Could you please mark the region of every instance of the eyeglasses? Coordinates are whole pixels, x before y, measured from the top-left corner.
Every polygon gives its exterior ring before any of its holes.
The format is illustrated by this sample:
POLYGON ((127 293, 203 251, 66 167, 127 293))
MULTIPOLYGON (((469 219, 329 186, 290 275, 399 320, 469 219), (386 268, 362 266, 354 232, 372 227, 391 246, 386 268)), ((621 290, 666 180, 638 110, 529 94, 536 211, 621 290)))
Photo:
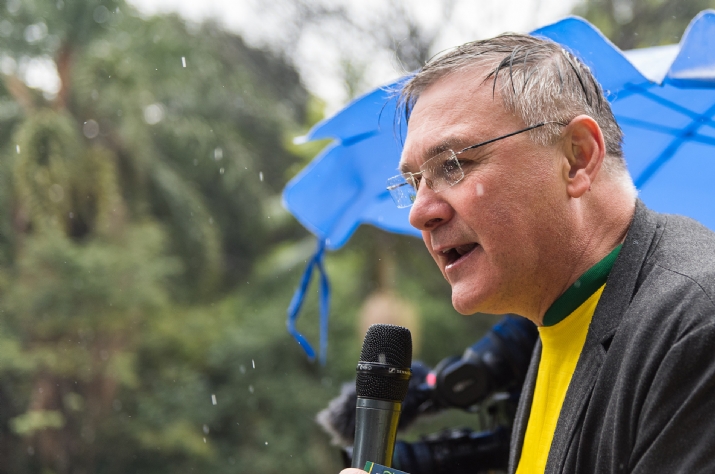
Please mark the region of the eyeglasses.
POLYGON ((445 190, 460 182, 465 175, 457 156, 463 152, 550 124, 567 125, 561 122, 551 121, 539 123, 517 131, 464 148, 459 151, 447 150, 436 155, 421 165, 419 172, 413 173, 407 172, 387 179, 387 189, 398 208, 406 208, 413 205, 422 179, 430 189, 437 193, 445 190))

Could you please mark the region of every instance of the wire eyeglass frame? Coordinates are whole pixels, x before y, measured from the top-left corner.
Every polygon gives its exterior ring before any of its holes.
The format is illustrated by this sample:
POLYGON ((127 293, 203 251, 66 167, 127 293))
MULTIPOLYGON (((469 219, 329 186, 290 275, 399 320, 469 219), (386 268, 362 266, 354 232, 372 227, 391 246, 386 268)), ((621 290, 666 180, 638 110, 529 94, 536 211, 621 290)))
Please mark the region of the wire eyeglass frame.
POLYGON ((398 208, 406 208, 411 207, 415 200, 420 183, 424 180, 428 187, 437 193, 445 190, 460 182, 465 175, 457 157, 461 153, 550 124, 557 124, 563 126, 568 124, 556 121, 547 121, 538 123, 517 131, 472 145, 458 151, 446 150, 425 161, 420 167, 418 172, 414 173, 407 172, 392 177, 387 180, 387 189, 398 208))

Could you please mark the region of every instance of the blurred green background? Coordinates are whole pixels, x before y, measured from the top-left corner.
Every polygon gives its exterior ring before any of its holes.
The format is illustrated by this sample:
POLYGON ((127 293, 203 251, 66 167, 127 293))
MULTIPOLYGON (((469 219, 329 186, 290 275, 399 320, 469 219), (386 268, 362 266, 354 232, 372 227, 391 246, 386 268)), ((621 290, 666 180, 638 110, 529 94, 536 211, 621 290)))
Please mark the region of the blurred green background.
MULTIPOLYGON (((328 365, 311 364, 285 330, 285 312, 315 241, 280 205, 280 190, 326 143, 293 145, 292 139, 324 117, 325 103, 305 86, 287 48, 258 48, 214 22, 190 22, 175 15, 145 16, 121 0, 0 0, 0 473, 144 473, 337 472, 342 466, 340 456, 313 418, 352 376, 366 325, 388 315, 414 329, 417 342, 415 357, 431 364, 461 351, 480 337, 496 319, 489 316, 460 318, 451 307, 448 288, 419 241, 362 227, 344 250, 328 255, 326 264, 332 287, 328 365), (42 64, 54 67, 60 82, 50 91, 33 87, 22 72, 42 64)), ((691 17, 714 2, 701 0, 589 0, 574 7, 625 49, 677 42, 691 17)), ((434 53, 436 31, 423 30, 409 18, 407 4, 396 2, 391 16, 361 30, 412 69, 434 53)), ((334 22, 351 21, 346 12, 295 1, 306 15, 295 20, 294 30, 328 17, 334 22)), ((348 60, 341 64, 346 93, 349 97, 365 91, 365 69, 348 60)), ((298 329, 317 342, 317 288, 311 288, 298 329)), ((431 421, 415 430, 475 423, 472 415, 458 413, 431 421)))

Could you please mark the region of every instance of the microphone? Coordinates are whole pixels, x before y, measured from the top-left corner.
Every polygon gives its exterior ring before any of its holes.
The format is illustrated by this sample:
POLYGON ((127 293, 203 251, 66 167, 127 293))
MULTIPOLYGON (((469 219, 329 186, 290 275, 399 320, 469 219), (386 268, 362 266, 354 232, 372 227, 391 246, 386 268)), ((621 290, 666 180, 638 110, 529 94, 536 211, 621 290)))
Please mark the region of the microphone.
POLYGON ((407 392, 411 375, 412 341, 410 331, 403 327, 384 324, 374 324, 368 328, 357 367, 356 390, 357 394, 355 439, 353 447, 352 467, 363 469, 367 461, 391 467, 393 454, 398 423, 403 401, 407 392))

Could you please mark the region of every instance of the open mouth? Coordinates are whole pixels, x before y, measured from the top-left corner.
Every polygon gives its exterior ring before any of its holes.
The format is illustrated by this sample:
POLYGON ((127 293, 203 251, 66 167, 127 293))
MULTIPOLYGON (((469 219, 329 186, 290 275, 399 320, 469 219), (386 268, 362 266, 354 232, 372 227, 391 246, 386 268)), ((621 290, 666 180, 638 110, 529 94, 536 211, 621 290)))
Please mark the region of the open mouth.
POLYGON ((452 265, 473 251, 478 245, 477 243, 470 243, 455 247, 442 250, 442 254, 446 261, 446 265, 448 266, 452 265))

